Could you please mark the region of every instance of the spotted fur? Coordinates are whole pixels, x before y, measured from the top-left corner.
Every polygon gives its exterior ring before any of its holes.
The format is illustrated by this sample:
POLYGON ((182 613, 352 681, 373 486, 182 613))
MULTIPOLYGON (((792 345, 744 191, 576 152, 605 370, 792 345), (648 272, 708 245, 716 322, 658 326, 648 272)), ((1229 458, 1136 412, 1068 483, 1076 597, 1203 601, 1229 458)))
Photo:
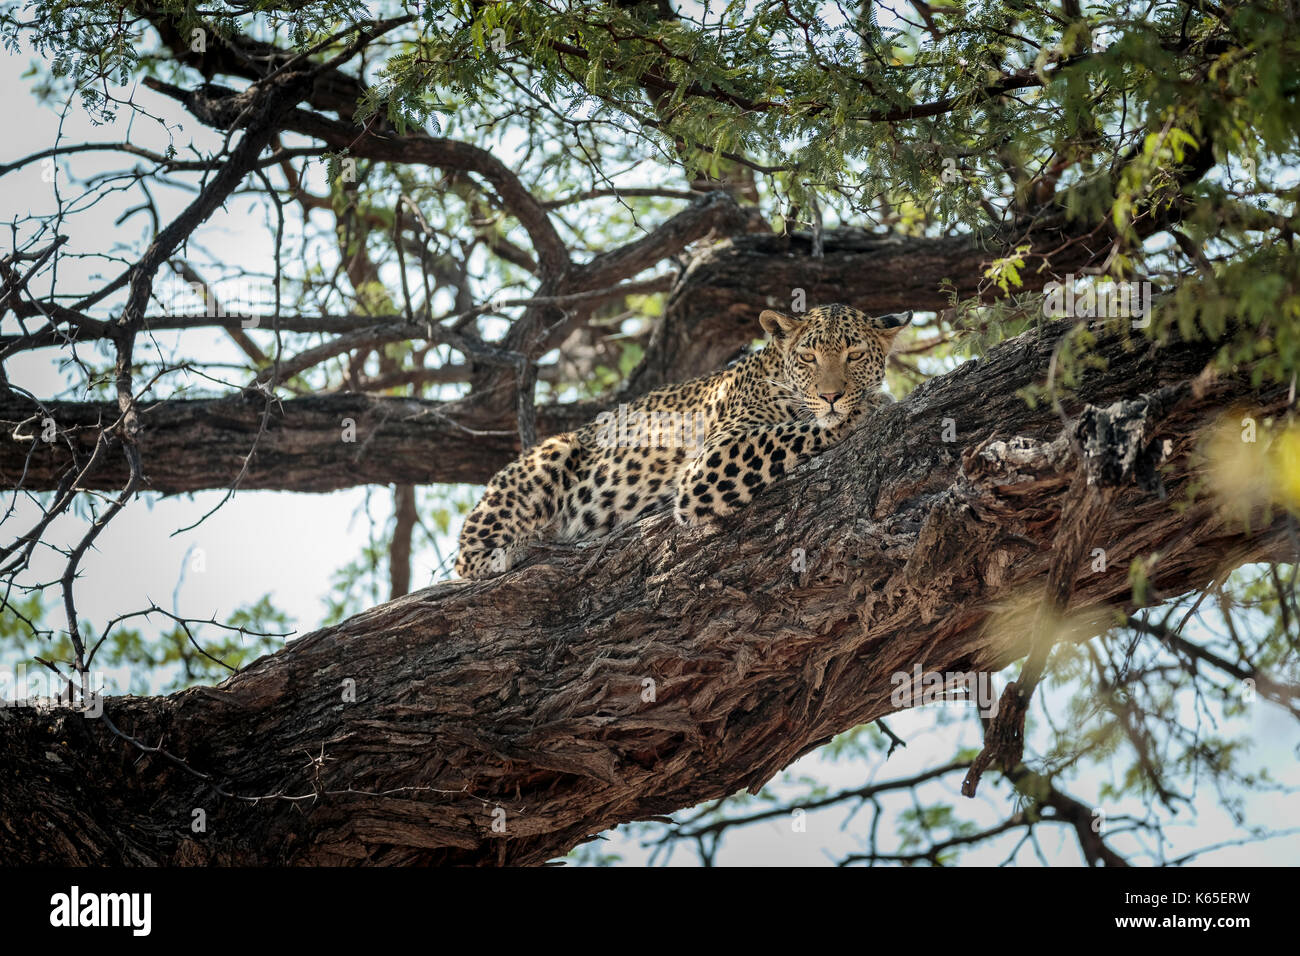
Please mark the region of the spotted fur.
POLYGON ((580 429, 543 440, 496 474, 462 528, 456 571, 464 578, 484 577, 513 567, 528 545, 542 540, 570 541, 593 537, 672 505, 680 523, 702 523, 733 512, 791 468, 844 438, 871 409, 894 400, 881 390, 887 356, 896 335, 911 319, 911 312, 875 317, 836 303, 794 317, 767 309, 758 318, 770 341, 731 367, 691 381, 654 390, 617 413, 608 413, 580 429))

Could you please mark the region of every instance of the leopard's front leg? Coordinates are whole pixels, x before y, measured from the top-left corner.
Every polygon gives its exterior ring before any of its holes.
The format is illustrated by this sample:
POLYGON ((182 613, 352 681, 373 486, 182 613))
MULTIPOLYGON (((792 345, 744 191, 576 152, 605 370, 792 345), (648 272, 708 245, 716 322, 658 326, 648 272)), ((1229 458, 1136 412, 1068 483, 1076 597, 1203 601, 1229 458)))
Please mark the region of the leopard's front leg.
POLYGON ((710 437, 700 455, 686 465, 678 476, 675 514, 679 523, 700 524, 731 513, 751 501, 756 493, 778 479, 797 464, 818 454, 843 436, 840 429, 827 429, 812 421, 779 423, 744 422, 724 428, 710 437))

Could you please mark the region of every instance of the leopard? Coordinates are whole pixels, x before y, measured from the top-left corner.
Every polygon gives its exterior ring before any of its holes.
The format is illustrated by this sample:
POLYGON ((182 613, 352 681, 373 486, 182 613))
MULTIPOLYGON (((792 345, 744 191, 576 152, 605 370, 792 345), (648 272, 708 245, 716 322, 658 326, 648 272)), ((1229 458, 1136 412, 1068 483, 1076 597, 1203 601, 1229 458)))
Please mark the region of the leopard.
POLYGON ((792 313, 767 308, 757 317, 766 342, 725 368, 682 383, 657 388, 575 430, 547 437, 522 453, 492 478, 462 526, 455 572, 464 579, 491 577, 516 567, 528 550, 542 543, 571 543, 607 535, 624 525, 672 508, 679 525, 714 525, 751 502, 754 497, 795 467, 843 440, 877 408, 895 401, 883 388, 888 357, 899 332, 911 323, 912 311, 872 316, 840 302, 792 313))

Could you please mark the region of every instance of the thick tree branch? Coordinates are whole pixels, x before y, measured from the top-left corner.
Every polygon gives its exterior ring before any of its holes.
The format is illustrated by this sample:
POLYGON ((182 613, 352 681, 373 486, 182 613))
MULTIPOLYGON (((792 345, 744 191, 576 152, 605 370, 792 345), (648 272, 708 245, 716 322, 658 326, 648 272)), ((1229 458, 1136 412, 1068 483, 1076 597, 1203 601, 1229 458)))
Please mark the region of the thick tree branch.
MULTIPOLYGON (((240 487, 247 490, 261 489, 321 492, 365 484, 481 483, 518 453, 517 435, 509 418, 485 421, 475 409, 450 403, 343 393, 276 402, 240 487)), ((240 472, 262 421, 264 398, 242 395, 224 399, 175 401, 140 406, 138 415, 149 445, 142 489, 172 493, 227 487, 240 472)), ((101 426, 116 419, 114 403, 43 402, 41 408, 18 396, 0 397, 0 479, 6 486, 45 491, 56 487, 62 474, 94 449, 101 426), (59 432, 57 442, 40 441, 47 413, 59 432)), ((596 415, 603 406, 585 403, 568 406, 544 406, 538 409, 538 428, 547 435, 577 427, 596 415)), ((120 460, 110 454, 79 485, 84 488, 117 488, 125 477, 120 460)))
MULTIPOLYGON (((894 676, 919 664, 927 671, 979 672, 1001 668, 1027 652, 1029 634, 985 627, 996 607, 1041 600, 1063 502, 1079 462, 1051 407, 1026 408, 1016 390, 1042 380, 1063 326, 1054 324, 1012 340, 880 411, 844 444, 772 488, 719 529, 678 530, 667 516, 650 519, 610 540, 572 549, 547 549, 499 579, 439 584, 307 636, 214 688, 194 688, 165 699, 114 698, 104 702, 107 721, 26 709, 0 711, 0 818, 21 822, 0 832, 0 849, 13 861, 203 863, 542 863, 615 823, 654 816, 763 784, 787 764, 847 729, 897 710, 894 676), (207 833, 189 831, 194 808, 207 811, 207 833), (943 441, 945 418, 956 422, 957 442, 943 441)), ((1150 437, 1169 444, 1164 500, 1133 485, 1120 490, 1092 532, 1108 550, 1107 570, 1075 578, 1072 605, 1100 620, 1105 605, 1130 607, 1129 562, 1159 552, 1149 574, 1151 601, 1197 588, 1224 568, 1250 560, 1294 558, 1283 518, 1256 518, 1253 534, 1237 529, 1210 501, 1183 502, 1194 476, 1189 451, 1227 402, 1242 402, 1266 415, 1285 406, 1285 389, 1257 391, 1226 377, 1177 405, 1150 437)), ((1205 344, 1133 349, 1105 339, 1096 347, 1108 367, 1084 375, 1079 400, 1103 407, 1197 377, 1213 349, 1205 344)))

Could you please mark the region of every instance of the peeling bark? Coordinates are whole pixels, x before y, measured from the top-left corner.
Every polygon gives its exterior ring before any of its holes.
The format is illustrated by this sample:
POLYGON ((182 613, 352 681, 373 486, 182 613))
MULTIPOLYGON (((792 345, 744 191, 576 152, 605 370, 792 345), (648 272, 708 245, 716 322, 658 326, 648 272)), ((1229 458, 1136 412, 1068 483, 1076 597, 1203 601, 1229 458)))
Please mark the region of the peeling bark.
MULTIPOLYGON (((1062 508, 1079 465, 1070 435, 1051 407, 1027 408, 1015 390, 1043 379, 1062 325, 1054 324, 1011 340, 880 411, 845 443, 791 475, 716 529, 679 530, 667 516, 652 518, 605 541, 544 550, 499 579, 435 585, 304 637, 216 687, 193 688, 166 698, 109 698, 102 719, 31 709, 0 710, 0 853, 10 862, 224 864, 540 864, 604 829, 762 785, 783 767, 847 729, 895 711, 895 673, 997 670, 1026 653, 1031 635, 995 612, 1043 596, 1062 508), (206 810, 207 832, 190 832, 195 808, 206 810), (948 418, 956 423, 957 441, 941 438, 948 418), (342 699, 347 680, 355 681, 355 703, 342 699)), ((1226 566, 1291 556, 1283 519, 1261 520, 1246 534, 1205 501, 1186 503, 1198 432, 1236 401, 1264 415, 1282 407, 1286 393, 1222 379, 1201 390, 1190 387, 1212 351, 1202 344, 1131 348, 1103 339, 1107 370, 1087 372, 1068 416, 1157 393, 1171 397, 1142 421, 1149 448, 1171 448, 1159 470, 1167 499, 1130 484, 1118 488, 1091 535, 1109 554, 1105 572, 1082 568, 1073 582, 1072 606, 1090 615, 1129 601, 1128 564, 1156 551, 1150 601, 1202 587, 1226 566)))

